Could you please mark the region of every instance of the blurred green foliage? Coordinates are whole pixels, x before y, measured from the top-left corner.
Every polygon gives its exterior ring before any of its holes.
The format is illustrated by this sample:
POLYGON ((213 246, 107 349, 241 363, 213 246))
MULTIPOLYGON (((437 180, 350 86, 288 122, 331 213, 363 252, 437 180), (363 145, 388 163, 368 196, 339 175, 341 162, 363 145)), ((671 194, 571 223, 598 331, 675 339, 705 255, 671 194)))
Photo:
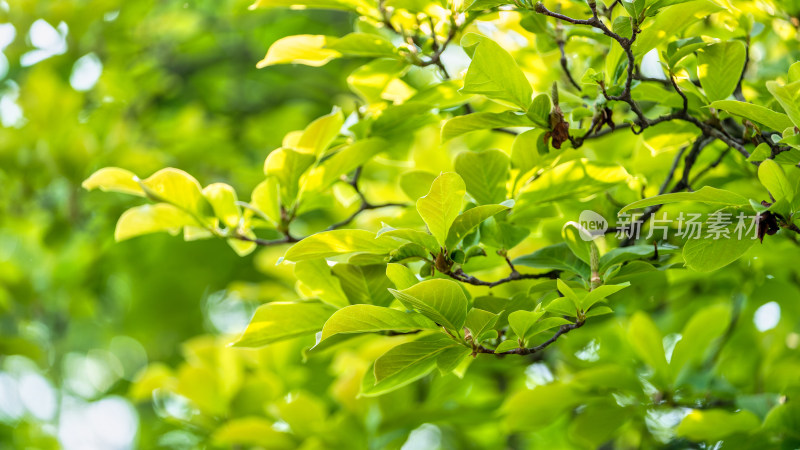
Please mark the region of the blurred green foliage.
MULTIPOLYGON (((332 276, 317 266, 277 264, 281 257, 300 262, 305 244, 269 246, 241 259, 221 240, 189 242, 162 234, 113 243, 114 222, 125 210, 145 202, 118 194, 87 193, 80 183, 103 166, 123 167, 144 178, 168 165, 190 172, 204 185, 221 181, 248 193, 264 180, 263 161, 275 148, 291 146, 300 130, 338 105, 356 139, 375 135, 386 148, 357 171, 369 201, 407 202, 426 194, 438 173, 457 171, 477 204, 516 198, 515 210, 481 225, 478 239, 489 255, 483 258, 433 225, 431 216, 462 200, 464 189, 451 173, 446 193, 461 192, 459 198, 436 199, 427 207, 369 210, 348 226, 375 232, 384 221, 398 228, 430 229, 454 259, 409 265, 424 278, 448 263, 493 280, 506 274, 505 251, 520 265, 540 269, 534 251, 567 240, 551 264, 576 266, 573 288, 583 279, 582 246, 563 231, 563 224, 587 208, 613 218, 623 205, 656 195, 672 160, 700 134, 690 123, 666 123, 635 136, 625 130, 561 150, 541 132, 554 133, 547 94, 555 81, 561 86, 561 105, 574 133, 605 105, 596 84, 599 79, 621 92, 622 52, 579 27, 567 28, 569 66, 584 88, 572 90, 560 69, 555 28, 529 12, 496 11, 497 2, 477 2, 480 14, 446 64, 455 84, 442 80, 434 64, 421 67, 415 56, 377 44, 379 54, 403 55, 404 63, 367 65, 375 54, 357 48, 348 59, 324 49, 304 65, 272 65, 309 59, 280 53, 279 39, 299 35, 343 36, 354 29, 384 37, 377 5, 355 1, 320 2, 321 6, 356 11, 253 9, 246 1, 0 1, 0 417, 0 446, 15 448, 598 448, 707 448, 722 440, 725 448, 793 448, 799 444, 800 296, 796 237, 784 230, 711 275, 681 269, 675 247, 661 248, 662 257, 608 265, 603 282, 628 287, 608 302, 614 313, 592 318, 541 354, 472 357, 378 397, 368 397, 374 361, 396 346, 415 341, 417 335, 334 337, 316 349, 313 331, 291 340, 256 329, 254 336, 270 344, 256 349, 230 347, 260 305, 327 296, 313 281, 332 276), (514 171, 479 195, 470 183, 499 160, 514 171), (523 75, 489 87, 476 71, 511 73, 519 66, 523 75), (489 127, 538 127, 518 136, 490 131, 489 127), (523 118, 501 113, 527 108, 532 93, 539 93, 523 118), (414 95, 425 107, 402 105, 414 95), (481 116, 467 116, 467 98, 481 116), (462 81, 471 87, 455 94, 462 81)), ((746 98, 779 112, 781 107, 764 82, 784 78, 799 56, 797 2, 709 2, 697 0, 664 11, 693 11, 706 17, 674 32, 736 42, 748 36, 750 64, 742 88, 746 98)), ((775 183, 717 140, 700 155, 695 167, 711 167, 691 180, 762 200, 775 183)), ((526 313, 572 291, 551 281, 526 280, 493 288, 466 285, 471 306, 520 302, 523 314, 486 327, 527 336, 526 313)), ((342 182, 307 201, 287 230, 268 230, 271 239, 287 231, 303 237, 348 217, 360 198, 342 182)), ((709 92, 737 81, 731 74, 699 70, 703 57, 691 57, 674 68, 691 97, 691 112, 712 122, 709 92)), ((631 93, 650 115, 680 108, 682 98, 662 83, 637 82, 631 93)), ((409 11, 423 10, 445 24, 448 16, 440 5, 399 0, 387 3, 398 12, 390 21, 398 30, 424 28, 409 11)), ((338 267, 359 273, 385 262, 362 256, 338 267)), ((635 117, 621 101, 607 106, 619 125, 635 117)), ((673 35, 651 37, 638 50, 667 49, 673 35)), ((564 14, 582 18, 589 11, 582 2, 563 2, 564 14)), ((394 300, 381 290, 365 300, 384 306, 394 300)), ((651 1, 627 3, 613 14, 630 14, 651 1)), ((435 52, 429 41, 416 37, 421 50, 435 52)), ((497 331, 490 330, 486 342, 500 342, 497 331)), ((395 35, 390 45, 406 47, 395 35)))

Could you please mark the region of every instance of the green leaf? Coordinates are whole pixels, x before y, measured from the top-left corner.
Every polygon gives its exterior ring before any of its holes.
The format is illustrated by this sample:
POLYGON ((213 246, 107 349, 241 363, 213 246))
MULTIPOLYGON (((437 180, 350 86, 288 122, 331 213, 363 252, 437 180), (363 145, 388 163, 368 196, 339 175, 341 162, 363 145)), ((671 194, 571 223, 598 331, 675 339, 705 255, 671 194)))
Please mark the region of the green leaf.
POLYGON ((674 378, 676 378, 687 364, 699 364, 703 362, 704 357, 713 346, 715 340, 725 332, 730 321, 730 308, 722 305, 712 305, 699 310, 692 317, 681 332, 681 338, 676 344, 671 357, 670 364, 674 378))
POLYGON ((468 300, 458 282, 445 279, 432 279, 421 282, 401 291, 390 289, 391 293, 406 306, 417 310, 440 325, 444 326, 450 330, 459 333, 464 325, 466 319, 468 300))
POLYGON ((631 318, 628 332, 629 338, 629 342, 640 359, 652 368, 655 372, 657 378, 665 385, 667 384, 669 370, 662 342, 662 337, 656 326, 647 314, 638 310, 631 318))
POLYGON ((308 301, 295 303, 283 302, 276 302, 264 304, 258 308, 243 334, 235 343, 235 347, 257 347, 300 336, 313 334, 321 330, 324 324, 336 309, 328 304, 316 301, 308 301))
MULTIPOLYGON (((599 259, 599 272, 604 272, 611 266, 639 259, 652 258, 655 252, 655 248, 651 245, 635 245, 631 246, 615 248, 610 250, 599 259)), ((661 255, 671 254, 677 252, 678 248, 671 246, 658 246, 658 254, 661 255)))
POLYGON ((297 444, 291 434, 275 430, 272 422, 262 417, 243 417, 230 420, 216 428, 210 438, 214 446, 230 448, 241 447, 286 448, 290 448, 297 444))
POLYGON ((335 335, 384 331, 410 331, 424 329, 438 329, 437 325, 422 315, 414 312, 405 312, 385 307, 363 304, 346 306, 337 311, 327 320, 322 330, 321 341, 335 335))
POLYGON ((145 192, 139 184, 138 179, 135 174, 127 170, 114 167, 108 167, 99 170, 94 173, 82 183, 82 187, 88 190, 99 189, 105 192, 117 192, 145 197, 145 192))
POLYGON ((300 178, 311 165, 315 162, 316 158, 313 154, 303 153, 286 148, 279 148, 272 151, 265 160, 264 173, 269 177, 274 177, 279 181, 280 191, 281 203, 286 206, 292 205, 297 197, 299 190, 299 182, 300 178))
POLYGON ((363 57, 399 57, 397 50, 391 42, 379 35, 360 32, 355 32, 346 35, 338 39, 327 45, 327 48, 334 50, 344 55, 363 57))
POLYGON ((545 129, 550 129, 551 126, 550 121, 550 114, 552 106, 549 95, 543 93, 536 96, 531 103, 531 104, 526 113, 527 117, 531 119, 538 127, 545 129))
POLYGON ((334 139, 338 136, 344 121, 344 117, 340 108, 336 107, 332 112, 313 121, 306 127, 298 140, 294 145, 293 149, 303 152, 319 155, 330 146, 334 139))
POLYGON ((520 348, 517 338, 511 336, 497 345, 497 347, 493 350, 497 353, 503 353, 513 349, 520 348))
POLYGON ((587 236, 588 230, 583 229, 579 224, 573 221, 569 221, 562 228, 562 236, 565 242, 573 253, 581 260, 588 264, 591 262, 590 256, 592 241, 586 239, 592 236, 587 236))
POLYGON ((442 375, 445 375, 457 369, 464 359, 471 353, 471 349, 463 346, 454 346, 446 349, 437 356, 436 363, 442 375))
POLYGON ((427 260, 430 256, 430 252, 424 247, 415 243, 408 243, 403 245, 389 254, 389 262, 402 262, 411 259, 427 260))
POLYGON ((593 308, 584 314, 584 317, 587 318, 613 313, 612 309, 606 306, 597 306, 593 308))
POLYGON ((364 230, 333 230, 315 234, 305 238, 288 249, 284 257, 288 261, 300 261, 353 253, 387 254, 402 244, 398 240, 385 236, 376 237, 375 233, 364 230))
POLYGON ((786 174, 779 164, 772 160, 766 159, 760 164, 758 170, 758 177, 762 184, 774 198, 776 202, 784 199, 788 202, 793 201, 795 193, 794 187, 787 177, 786 174))
POLYGON ((519 265, 539 269, 562 270, 568 271, 579 275, 587 279, 589 275, 589 266, 577 257, 569 248, 565 242, 545 247, 544 247, 533 253, 516 258, 512 261, 515 265, 519 265))
POLYGON ((527 337, 529 338, 548 330, 553 328, 562 326, 563 325, 572 324, 572 322, 560 317, 551 317, 540 320, 536 323, 528 330, 527 337))
POLYGON ((645 10, 645 0, 634 0, 632 1, 622 0, 621 3, 623 7, 629 15, 633 20, 638 22, 638 20, 643 14, 645 10))
POLYGON ((404 265, 395 263, 388 263, 386 269, 386 274, 395 286, 396 289, 402 290, 410 287, 418 283, 419 281, 413 271, 404 265))
POLYGON ((581 306, 584 311, 588 310, 597 302, 605 299, 609 296, 631 285, 628 281, 626 283, 615 285, 601 285, 588 292, 585 297, 581 300, 581 306))
POLYGON ((331 60, 339 57, 342 55, 337 51, 327 47, 337 39, 333 37, 320 35, 305 35, 288 36, 277 40, 270 46, 266 55, 262 60, 257 63, 256 68, 262 68, 278 64, 301 64, 316 67, 324 65, 331 60))
POLYGON ((164 168, 146 179, 139 182, 140 185, 150 199, 159 202, 169 203, 196 217, 201 217, 209 212, 208 204, 202 193, 200 184, 190 175, 182 170, 171 168, 164 168))
POLYGON ((270 177, 258 184, 251 194, 251 199, 250 206, 256 209, 257 213, 276 227, 280 225, 282 220, 280 208, 280 187, 277 178, 270 177))
POLYGON ((368 104, 379 103, 383 101, 383 94, 392 81, 403 75, 408 69, 408 63, 403 60, 399 60, 395 58, 379 58, 368 63, 360 67, 351 73, 347 79, 348 86, 368 104))
POLYGON ((332 269, 324 259, 316 259, 297 262, 294 267, 294 275, 303 285, 309 289, 312 296, 332 305, 340 307, 349 305, 350 303, 342 288, 339 278, 333 275, 332 269))
POLYGON ((211 205, 215 214, 227 227, 232 228, 238 227, 241 214, 241 210, 237 203, 238 199, 235 191, 230 185, 223 183, 215 183, 205 187, 202 192, 205 197, 211 205))
POLYGON ((482 205, 465 211, 461 214, 457 216, 453 222, 446 239, 446 248, 451 249, 456 245, 476 228, 485 220, 510 208, 505 205, 482 205))
POLYGON ((503 220, 497 220, 492 216, 483 222, 480 226, 480 242, 487 244, 487 245, 501 249, 510 249, 516 246, 530 234, 530 229, 519 226, 516 226, 503 220))
POLYGON ((543 136, 546 131, 539 129, 534 129, 523 132, 514 139, 511 150, 511 162, 514 167, 519 170, 518 178, 523 176, 539 164, 542 155, 548 154, 548 145, 543 136))
POLYGON ((646 21, 632 48, 636 57, 643 55, 664 42, 665 37, 672 36, 679 36, 682 31, 696 21, 703 19, 715 12, 719 11, 723 8, 714 2, 703 0, 694 0, 675 6, 664 8, 651 20, 646 21))
POLYGON ((561 279, 557 279, 557 288, 566 298, 570 300, 577 309, 581 309, 581 299, 575 291, 561 279))
POLYGON ((746 410, 734 412, 718 409, 710 410, 693 410, 681 421, 676 430, 677 435, 698 442, 704 441, 709 443, 718 441, 730 435, 738 433, 747 433, 755 430, 760 427, 761 423, 757 416, 751 412, 746 410))
POLYGON ((158 203, 139 206, 129 209, 122 214, 117 222, 115 232, 115 240, 119 242, 137 236, 157 232, 167 232, 175 236, 185 226, 199 226, 198 222, 190 215, 174 206, 164 203, 158 203))
POLYGON ((769 128, 781 132, 787 128, 793 127, 793 123, 786 114, 776 112, 763 106, 749 103, 730 100, 713 101, 709 106, 749 120, 752 122, 767 126, 769 128))
POLYGON ((552 383, 538 386, 531 390, 522 390, 513 394, 503 407, 506 424, 511 431, 535 431, 546 427, 560 419, 563 414, 573 409, 576 404, 581 401, 581 396, 574 392, 570 386, 559 383, 552 383))
POLYGON ((698 75, 700 83, 708 99, 712 101, 727 99, 734 91, 744 68, 746 56, 746 49, 744 43, 736 40, 725 42, 719 42, 703 48, 698 54, 698 75))
POLYGON ((492 329, 498 321, 499 317, 498 315, 478 308, 471 308, 466 316, 465 325, 468 328, 472 334, 474 340, 477 341, 479 336, 485 331, 492 329))
POLYGON ((774 81, 767 81, 766 86, 769 91, 775 98, 782 107, 795 126, 800 128, 800 81, 795 81, 785 85, 781 85, 774 81))
POLYGON ((463 152, 458 155, 455 161, 455 171, 461 176, 465 183, 467 191, 480 205, 502 203, 507 197, 506 183, 509 177, 509 157, 502 151, 493 149, 480 152, 463 152))
POLYGON ((521 189, 518 199, 518 208, 523 208, 524 204, 532 205, 569 198, 584 197, 609 188, 626 180, 630 176, 621 166, 582 159, 567 162, 559 165, 545 172, 539 177, 521 189))
POLYGON ((751 154, 747 159, 748 162, 760 162, 771 157, 772 151, 768 144, 762 143, 755 148, 751 154))
POLYGON ((402 174, 400 178, 400 186, 404 193, 412 200, 416 200, 425 195, 436 178, 436 175, 422 170, 414 170, 402 174))
POLYGON ((361 303, 366 303, 381 306, 387 306, 392 300, 392 296, 387 290, 393 285, 386 275, 385 265, 381 264, 363 265, 357 265, 341 263, 333 266, 332 269, 333 274, 340 280, 342 290, 352 304, 361 303))
POLYGON ((460 212, 466 190, 465 183, 457 173, 447 172, 438 176, 434 181, 428 194, 418 199, 416 204, 417 210, 431 233, 436 239, 440 247, 446 247, 446 239, 451 225, 460 212))
POLYGON ((419 245, 426 249, 433 254, 439 254, 440 247, 435 237, 426 232, 406 228, 396 229, 384 224, 383 228, 378 232, 377 236, 386 236, 405 240, 419 245))
MULTIPOLYGON (((736 234, 731 232, 731 238, 726 238, 722 237, 715 239, 713 237, 704 237, 700 239, 689 239, 683 249, 683 256, 687 267, 698 272, 708 272, 716 270, 725 266, 740 258, 757 241, 745 235, 742 239, 737 239, 736 234)), ((732 224, 736 224, 735 220, 732 224)))
POLYGON ((366 140, 358 141, 350 145, 344 147, 315 167, 308 173, 303 186, 305 190, 321 190, 326 188, 340 179, 342 175, 348 174, 363 164, 382 151, 386 149, 388 143, 382 139, 378 138, 372 138, 366 140))
POLYGON ((362 391, 363 396, 374 396, 384 394, 409 384, 423 377, 436 368, 436 359, 445 350, 457 346, 455 342, 441 335, 436 335, 399 345, 389 350, 375 361, 373 372, 375 384, 362 391))
POLYGON ((748 199, 734 192, 729 191, 708 186, 705 186, 698 190, 693 192, 670 193, 639 200, 629 204, 620 210, 619 215, 632 209, 685 201, 690 201, 699 202, 712 205, 731 206, 737 207, 749 205, 748 199))
POLYGON ((464 86, 460 92, 464 93, 479 94, 517 106, 522 110, 526 110, 530 104, 533 92, 527 79, 510 54, 495 42, 485 37, 472 33, 467 33, 462 39, 462 46, 470 47, 470 43, 477 42, 472 55, 472 60, 464 80, 464 86))
POLYGON ((484 130, 509 127, 531 127, 535 125, 526 115, 517 113, 513 111, 499 112, 501 113, 487 112, 478 112, 465 115, 457 116, 447 121, 442 128, 441 134, 443 143, 447 141, 466 133, 479 130, 484 130))
POLYGON ((522 310, 513 312, 508 315, 508 322, 510 327, 519 338, 525 340, 532 336, 531 330, 537 322, 546 312, 537 306, 536 310, 532 311, 526 311, 522 310))
POLYGON ((800 62, 794 62, 790 67, 788 71, 788 82, 791 83, 798 81, 800 81, 800 62))

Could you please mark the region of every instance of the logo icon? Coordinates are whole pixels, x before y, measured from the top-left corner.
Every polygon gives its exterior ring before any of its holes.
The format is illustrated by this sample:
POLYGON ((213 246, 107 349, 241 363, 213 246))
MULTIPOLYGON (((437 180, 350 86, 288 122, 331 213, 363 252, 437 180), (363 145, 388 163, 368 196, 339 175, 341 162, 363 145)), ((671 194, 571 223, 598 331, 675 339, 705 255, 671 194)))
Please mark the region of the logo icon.
POLYGON ((585 210, 580 213, 578 223, 574 224, 578 230, 581 238, 585 241, 591 241, 599 237, 603 236, 608 229, 608 222, 602 215, 590 210, 585 210))

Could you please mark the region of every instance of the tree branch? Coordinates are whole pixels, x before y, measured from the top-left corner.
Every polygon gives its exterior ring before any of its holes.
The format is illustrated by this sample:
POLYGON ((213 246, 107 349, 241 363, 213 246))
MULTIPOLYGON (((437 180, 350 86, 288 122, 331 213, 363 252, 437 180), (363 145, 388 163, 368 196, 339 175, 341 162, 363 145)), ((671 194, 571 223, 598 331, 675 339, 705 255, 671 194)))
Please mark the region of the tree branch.
POLYGON ((528 355, 536 353, 546 348, 558 340, 559 337, 583 326, 586 320, 580 320, 574 323, 562 325, 555 334, 546 341, 538 346, 527 348, 519 348, 497 353, 493 350, 480 345, 475 347, 474 352, 475 353, 502 355, 514 354, 519 355, 528 355))
POLYGON ((445 274, 458 281, 477 286, 486 286, 491 288, 508 282, 527 279, 556 279, 560 275, 561 271, 555 270, 539 274, 522 274, 514 270, 509 276, 492 282, 481 280, 464 272, 461 268, 445 272, 445 274))

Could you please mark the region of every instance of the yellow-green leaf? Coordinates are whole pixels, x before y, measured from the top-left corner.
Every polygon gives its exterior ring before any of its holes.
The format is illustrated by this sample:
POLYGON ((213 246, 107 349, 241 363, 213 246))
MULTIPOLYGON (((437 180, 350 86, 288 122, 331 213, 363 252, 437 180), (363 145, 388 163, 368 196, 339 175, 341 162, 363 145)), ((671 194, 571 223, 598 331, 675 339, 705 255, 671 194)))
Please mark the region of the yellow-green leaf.
POLYGON ((167 232, 176 235, 183 226, 199 225, 193 217, 176 207, 165 203, 159 203, 139 206, 129 209, 122 214, 117 223, 115 233, 116 242, 145 234, 157 232, 167 232))
POLYGON ((270 47, 265 57, 255 66, 258 68, 263 68, 271 65, 292 63, 318 67, 342 55, 337 51, 327 48, 327 46, 337 38, 321 35, 306 35, 308 34, 284 37, 274 42, 270 47))
POLYGON ((235 346, 240 347, 260 347, 271 343, 296 337, 315 333, 322 329, 323 325, 336 309, 328 304, 316 301, 294 302, 274 302, 265 304, 259 307, 241 337, 236 341, 235 346))
POLYGON ((103 191, 117 192, 145 197, 146 194, 139 184, 136 175, 129 171, 124 169, 113 167, 108 167, 99 170, 94 173, 81 184, 84 189, 91 190, 98 188, 103 191))
POLYGON ((466 187, 461 177, 457 173, 447 172, 440 175, 434 181, 428 194, 418 199, 416 204, 418 212, 441 247, 446 247, 446 240, 450 227, 460 212, 466 191, 466 187))
POLYGON ((203 194, 212 206, 215 215, 228 227, 233 228, 237 228, 241 215, 241 210, 237 203, 238 199, 235 191, 230 185, 223 183, 215 183, 208 186, 203 189, 203 194))

